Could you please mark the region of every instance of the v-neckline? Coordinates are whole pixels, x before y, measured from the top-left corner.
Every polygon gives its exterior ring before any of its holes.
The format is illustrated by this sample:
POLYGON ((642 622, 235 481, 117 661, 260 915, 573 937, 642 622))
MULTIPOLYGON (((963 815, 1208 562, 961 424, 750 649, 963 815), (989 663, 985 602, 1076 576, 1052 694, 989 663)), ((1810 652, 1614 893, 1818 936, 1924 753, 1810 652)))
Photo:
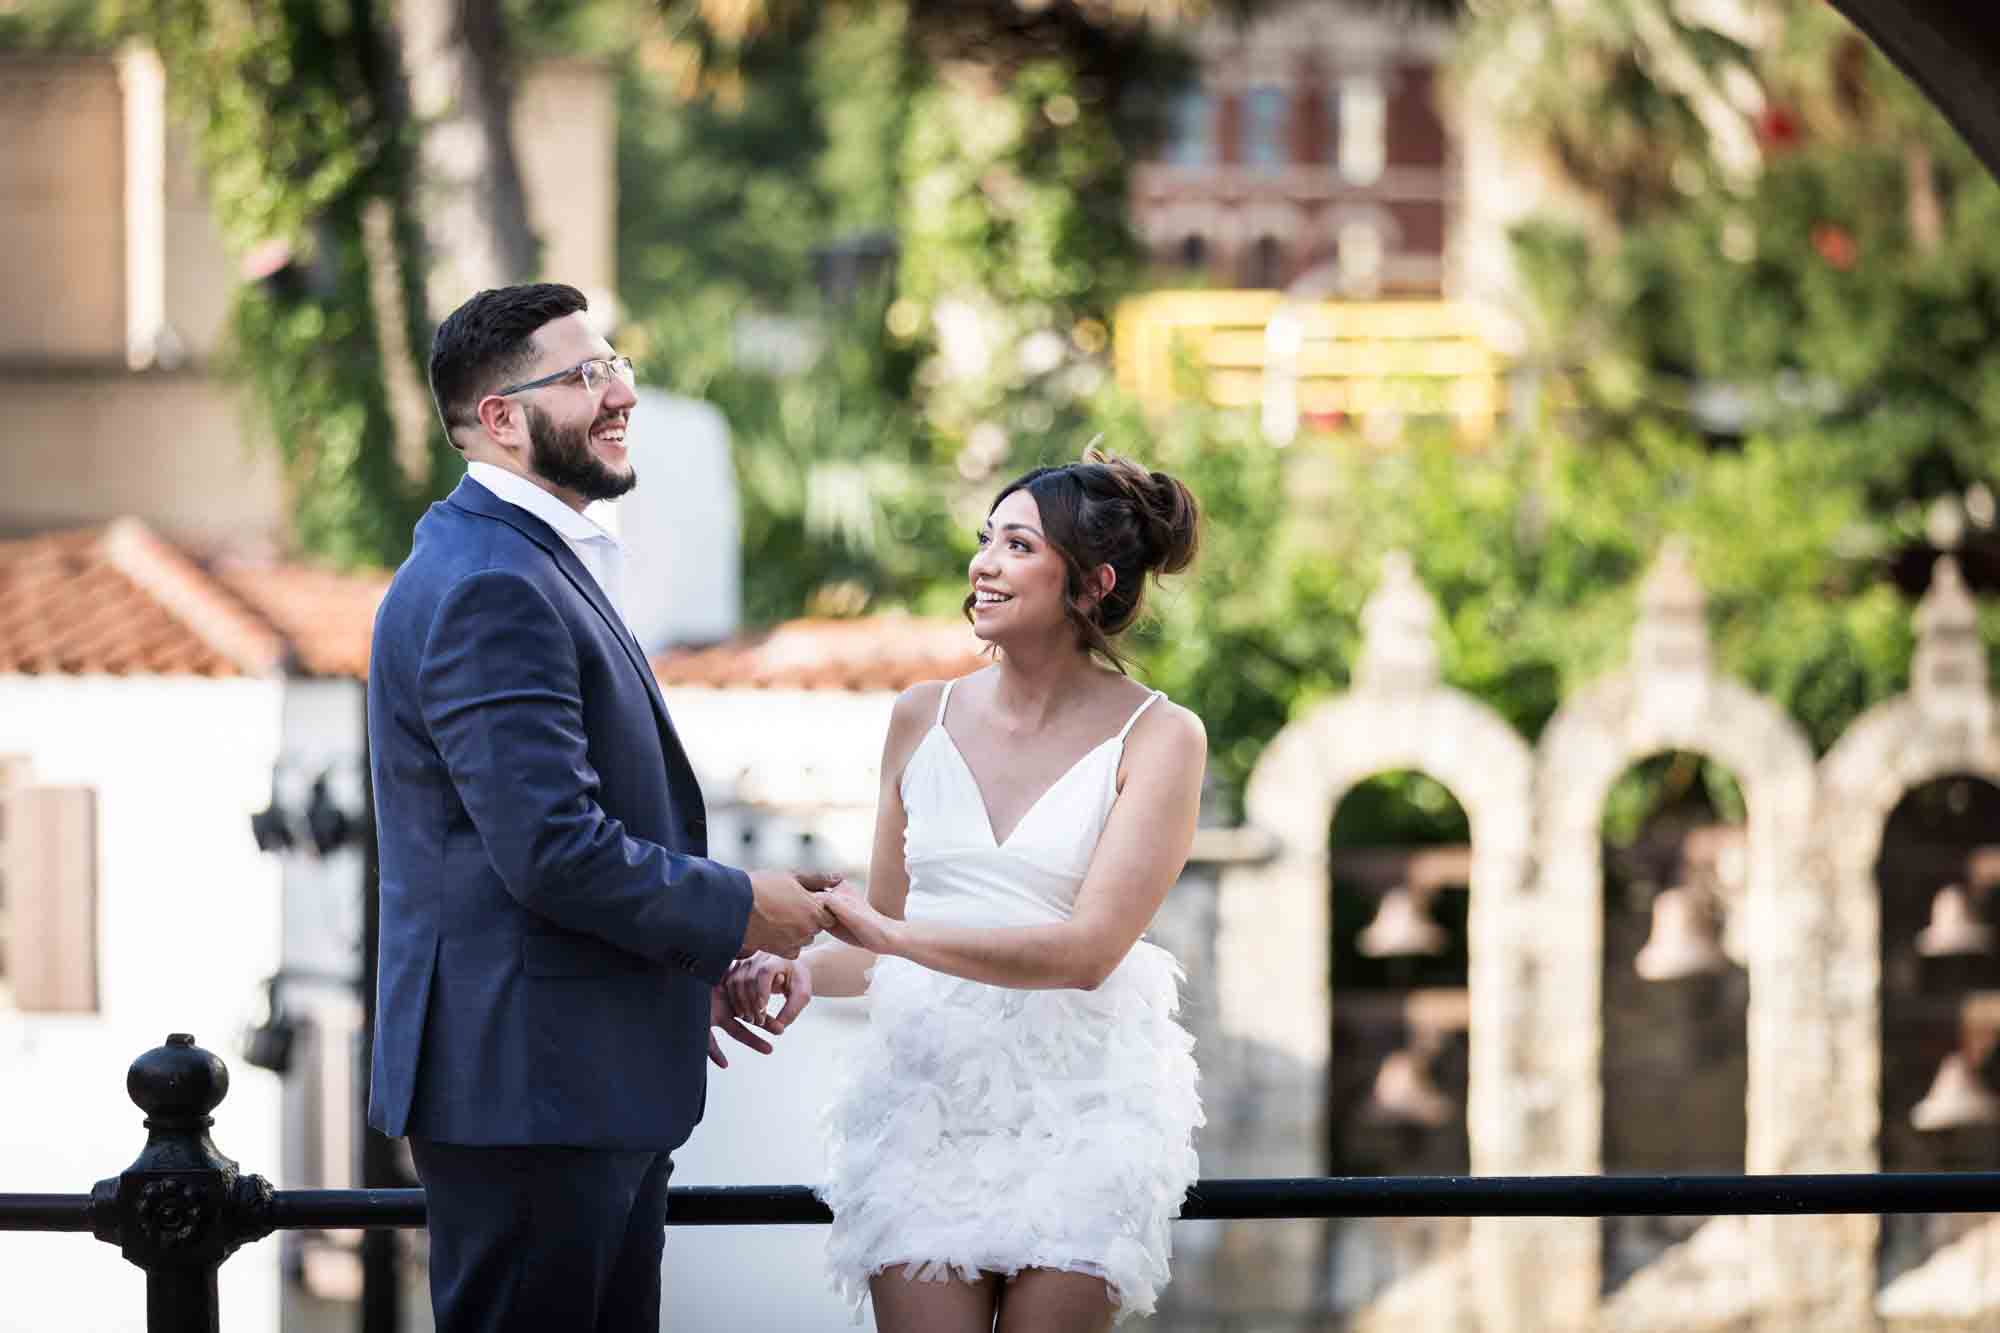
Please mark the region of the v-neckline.
POLYGON ((991 809, 977 775, 943 721, 939 720, 932 729, 943 735, 944 741, 964 774, 981 809, 982 819, 990 843, 995 850, 1005 850, 1022 827, 1026 825, 1049 796, 1089 760, 1109 745, 1122 739, 1123 732, 1112 735, 1089 749, 1041 791, 1035 799, 1017 819, 1004 839, 996 835, 991 809))

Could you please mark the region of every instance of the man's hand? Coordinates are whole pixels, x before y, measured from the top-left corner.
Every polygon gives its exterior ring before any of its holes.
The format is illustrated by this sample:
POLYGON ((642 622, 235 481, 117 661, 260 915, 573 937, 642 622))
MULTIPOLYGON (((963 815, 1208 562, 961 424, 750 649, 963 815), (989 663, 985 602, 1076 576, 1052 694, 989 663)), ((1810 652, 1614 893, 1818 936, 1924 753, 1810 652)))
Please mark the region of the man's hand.
POLYGON ((736 1018, 779 1036, 812 1000, 811 968, 803 961, 785 959, 768 953, 759 953, 732 966, 722 985, 730 1008, 736 1018), (774 1016, 769 1011, 769 1002, 774 993, 784 994, 786 1002, 774 1016))
POLYGON ((738 958, 762 951, 793 959, 832 919, 820 894, 842 881, 840 873, 755 871, 748 873, 753 895, 752 910, 738 958))
POLYGON ((711 1015, 708 1039, 708 1057, 719 1068, 728 1068, 728 1061, 721 1048, 715 1029, 719 1027, 736 1041, 762 1054, 769 1054, 774 1049, 768 1041, 738 1021, 721 985, 711 989, 711 1015))

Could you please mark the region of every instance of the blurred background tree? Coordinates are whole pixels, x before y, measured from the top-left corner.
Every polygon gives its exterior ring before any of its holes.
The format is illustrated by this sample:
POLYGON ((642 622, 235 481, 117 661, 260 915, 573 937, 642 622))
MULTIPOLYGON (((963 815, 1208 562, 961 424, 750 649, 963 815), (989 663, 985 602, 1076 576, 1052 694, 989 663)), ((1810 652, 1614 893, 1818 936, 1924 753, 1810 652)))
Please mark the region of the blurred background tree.
POLYGON ((1955 550, 1975 588, 2000 588, 2000 532, 1993 523, 1995 468, 1991 445, 2000 417, 2000 259, 1991 246, 2000 188, 1909 84, 1828 6, 1785 0, 1725 7, 1618 0, 1586 7, 1519 3, 1485 7, 1465 25, 1463 76, 1492 98, 1520 141, 1541 146, 1587 204, 1581 217, 1536 222, 1519 235, 1520 267, 1534 301, 1536 357, 1572 430, 1611 442, 1630 438, 1643 423, 1698 435, 1720 449, 1758 433, 1838 459, 1831 482, 1861 488, 1866 526, 1851 534, 1908 593, 1922 589, 1938 551, 1955 550))
MULTIPOLYGON (((94 33, 145 32, 162 47, 203 138, 219 212, 246 252, 276 240, 277 266, 241 298, 240 348, 292 465, 301 542, 338 561, 394 561, 417 506, 448 484, 456 462, 427 424, 420 469, 396 448, 387 372, 428 342, 426 283, 438 238, 411 184, 426 152, 411 88, 476 61, 504 73, 529 56, 584 54, 618 75, 620 336, 651 383, 717 402, 730 422, 744 509, 746 619, 956 608, 977 519, 998 483, 1029 465, 1075 457, 1090 438, 1187 478, 1210 514, 1203 561, 1164 590, 1138 644, 1144 671, 1207 718, 1225 795, 1284 721, 1344 684, 1383 551, 1406 548, 1440 604, 1446 675, 1535 736, 1566 692, 1622 660, 1638 576, 1668 533, 1691 539, 1722 665, 1776 696, 1824 747, 1859 710, 1904 684, 1911 603, 1940 551, 1956 551, 1976 588, 2000 585, 1991 438, 2000 420, 2000 258, 1991 249, 2000 192, 1907 84, 1826 6, 1799 0, 1699 6, 1660 0, 1491 0, 1460 16, 1455 98, 1495 117, 1564 182, 1563 197, 1516 236, 1531 339, 1511 433, 1477 451, 1420 430, 1389 446, 1322 432, 1275 449, 1246 416, 1195 405, 1149 416, 1106 383, 1111 311, 1147 280, 1124 214, 1126 170, 1146 153, 1190 67, 1178 45, 1195 19, 1242 5, 911 0, 479 0, 480 27, 428 47, 392 25, 388 1, 116 0, 94 33), (384 289, 406 336, 385 337, 384 289)), ((526 263, 501 190, 468 214, 509 266, 526 263)), ((81 40, 78 0, 32 40, 81 40)), ((467 120, 491 141, 494 116, 467 120)))

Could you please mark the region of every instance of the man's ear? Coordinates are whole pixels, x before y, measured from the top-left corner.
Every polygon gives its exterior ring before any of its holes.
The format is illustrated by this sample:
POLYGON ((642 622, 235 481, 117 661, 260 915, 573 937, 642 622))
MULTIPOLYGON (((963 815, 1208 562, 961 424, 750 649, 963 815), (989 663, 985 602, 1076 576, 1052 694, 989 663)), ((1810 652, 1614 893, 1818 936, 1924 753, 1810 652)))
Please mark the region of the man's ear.
POLYGON ((495 442, 504 445, 515 445, 526 438, 525 408, 514 400, 496 395, 487 395, 479 400, 475 408, 478 425, 495 442))

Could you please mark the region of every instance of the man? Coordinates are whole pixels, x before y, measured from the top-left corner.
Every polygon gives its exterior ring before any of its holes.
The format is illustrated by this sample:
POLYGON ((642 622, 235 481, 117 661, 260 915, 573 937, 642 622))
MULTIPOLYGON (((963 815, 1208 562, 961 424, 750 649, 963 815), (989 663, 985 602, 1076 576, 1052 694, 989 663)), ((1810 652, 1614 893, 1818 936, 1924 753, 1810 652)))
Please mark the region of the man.
POLYGON ((368 686, 368 721, 381 867, 380 966, 369 1123, 387 1135, 406 1135, 428 1194, 432 1296, 439 1333, 657 1330, 669 1158, 700 1117, 705 1095, 704 1046, 720 1065, 713 1025, 765 1051, 763 1040, 730 1020, 716 987, 737 956, 757 950, 794 955, 829 919, 817 894, 838 877, 743 872, 707 859, 703 799, 645 658, 618 611, 619 546, 581 511, 635 485, 624 434, 634 404, 630 366, 588 325, 583 295, 568 286, 540 284, 480 292, 436 331, 430 385, 451 441, 468 459, 467 479, 425 516, 377 615, 368 686))

